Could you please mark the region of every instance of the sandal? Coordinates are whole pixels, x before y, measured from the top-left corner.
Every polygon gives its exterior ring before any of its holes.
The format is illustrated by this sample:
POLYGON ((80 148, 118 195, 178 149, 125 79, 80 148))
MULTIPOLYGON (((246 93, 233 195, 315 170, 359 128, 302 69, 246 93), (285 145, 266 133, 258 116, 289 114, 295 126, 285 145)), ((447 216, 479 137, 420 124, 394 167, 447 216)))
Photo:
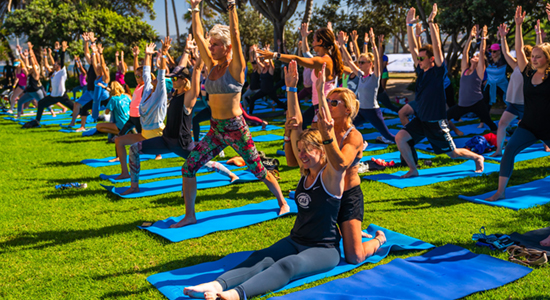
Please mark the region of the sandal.
POLYGON ((547 255, 545 251, 541 251, 527 248, 523 246, 515 246, 515 245, 507 248, 506 250, 509 255, 509 261, 517 263, 527 266, 537 267, 546 264, 548 261, 547 255))

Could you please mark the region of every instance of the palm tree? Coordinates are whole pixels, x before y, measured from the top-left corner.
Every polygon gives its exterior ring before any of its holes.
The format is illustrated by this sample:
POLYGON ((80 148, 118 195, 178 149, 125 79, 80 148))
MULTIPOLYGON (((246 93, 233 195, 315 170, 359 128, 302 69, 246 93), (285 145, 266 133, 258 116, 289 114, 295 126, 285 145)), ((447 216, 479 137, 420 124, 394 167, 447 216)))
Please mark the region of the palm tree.
POLYGON ((180 33, 179 30, 178 20, 176 8, 175 4, 175 0, 171 0, 173 9, 174 16, 175 20, 176 32, 177 36, 176 40, 179 42, 180 33))
POLYGON ((167 37, 170 36, 169 28, 168 9, 168 4, 167 0, 164 0, 165 6, 165 12, 166 28, 166 35, 167 37))

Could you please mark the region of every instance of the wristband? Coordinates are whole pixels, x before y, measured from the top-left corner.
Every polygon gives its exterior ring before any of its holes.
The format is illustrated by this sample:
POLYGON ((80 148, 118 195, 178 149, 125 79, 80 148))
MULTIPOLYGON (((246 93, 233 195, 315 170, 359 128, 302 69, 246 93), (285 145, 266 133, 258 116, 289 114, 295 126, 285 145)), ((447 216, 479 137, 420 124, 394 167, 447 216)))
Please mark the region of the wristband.
POLYGON ((322 142, 324 145, 328 145, 332 143, 334 140, 332 137, 331 139, 325 140, 322 142))
POLYGON ((487 37, 481 37, 481 39, 485 40, 489 38, 487 37))
POLYGON ((290 142, 291 141, 290 137, 286 136, 284 136, 284 141, 286 142, 290 142))
POLYGON ((413 23, 407 23, 407 26, 412 27, 416 25, 413 23))
POLYGON ((541 34, 541 31, 537 31, 536 34, 541 34))
POLYGON ((344 44, 347 49, 348 45, 348 44, 346 43, 344 44))
POLYGON ((188 9, 188 11, 192 13, 195 12, 200 12, 200 9, 197 7, 196 7, 192 9, 188 9))
POLYGON ((298 91, 296 87, 287 87, 286 90, 288 92, 293 92, 297 93, 298 91))
POLYGON ((168 57, 165 55, 161 55, 163 56, 161 57, 166 59, 168 57))
POLYGON ((364 42, 364 45, 368 45, 368 42, 364 42))

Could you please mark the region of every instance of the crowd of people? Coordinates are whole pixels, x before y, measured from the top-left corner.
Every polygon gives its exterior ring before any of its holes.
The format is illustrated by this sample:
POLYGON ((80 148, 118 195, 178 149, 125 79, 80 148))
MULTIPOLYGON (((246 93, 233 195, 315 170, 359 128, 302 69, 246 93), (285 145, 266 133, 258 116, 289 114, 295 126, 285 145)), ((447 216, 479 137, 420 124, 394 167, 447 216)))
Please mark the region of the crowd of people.
MULTIPOLYGON (((288 166, 300 168, 301 177, 295 192, 298 214, 290 235, 268 248, 254 252, 248 259, 214 281, 185 289, 185 295, 201 298, 244 299, 280 288, 293 279, 333 269, 339 262, 339 242, 343 240, 345 259, 351 263, 359 263, 375 253, 386 241, 385 233, 378 231, 373 239, 363 243, 364 198, 360 185, 359 166, 366 144, 358 127, 368 122, 381 134, 380 141, 396 145, 401 154, 403 165, 410 169, 402 178, 419 176, 415 145, 426 137, 436 153, 475 161, 476 173, 484 170, 484 157, 467 149, 456 147, 450 131, 463 135, 452 123, 472 113, 497 136, 495 156, 502 156, 497 192, 488 201, 503 199, 517 154, 537 141, 550 145, 550 43, 544 43, 540 23, 536 27, 536 46, 524 45, 522 31, 525 14, 519 6, 515 16, 515 58, 510 53, 507 42, 508 27, 503 23, 498 29, 498 42, 488 45, 488 26, 474 26, 469 33, 462 54, 458 103, 449 79, 436 19, 438 11, 435 3, 427 20, 432 44, 422 44, 422 30, 413 7, 406 16, 408 42, 416 73, 415 100, 401 107, 390 102, 386 86, 388 75, 383 36, 376 37, 373 28, 364 36, 364 48, 359 49, 357 32, 335 34, 330 25, 313 31, 311 47, 308 42, 310 32, 306 23, 301 26, 301 39, 297 55, 271 50, 269 45, 250 47, 247 60, 242 48, 234 1, 228 1, 229 26, 217 24, 205 35, 199 12, 200 0, 191 0, 192 30, 179 61, 170 55, 171 38, 162 39, 160 51, 154 42, 144 48, 133 47, 133 74, 137 85, 132 92, 124 78, 128 69, 122 52, 116 52, 116 76, 111 80, 109 65, 105 60, 103 46, 92 32, 83 33, 84 58, 73 57, 78 79, 71 101, 65 86, 69 74, 65 66, 68 44, 64 41, 47 50, 39 63, 31 42, 26 50, 18 49, 11 80, 10 114, 16 105, 18 118, 30 101, 36 101, 37 116, 22 127, 39 127, 44 109, 57 105, 65 111, 72 110, 72 127, 80 116, 81 124, 77 131, 86 131, 86 124, 101 120, 100 111, 104 108, 110 122, 96 124, 97 131, 107 133, 115 144, 116 160, 120 162, 121 172, 117 179, 131 178, 131 185, 123 194, 139 192, 140 155, 174 153, 186 160, 182 168, 185 217, 170 227, 176 228, 197 223, 194 206, 197 196, 197 172, 204 166, 235 181, 238 177, 214 159, 228 145, 235 150, 252 173, 265 184, 278 201, 281 215, 290 210, 275 176, 265 169, 248 125, 267 126, 267 122, 252 115, 259 99, 270 99, 276 107, 286 110, 284 149, 288 166), (398 113, 404 127, 394 136, 384 121, 381 105, 398 113), (496 126, 489 111, 499 96, 508 106, 496 126), (504 143, 508 127, 515 118, 521 120, 504 149, 504 143), (200 122, 210 119, 210 130, 200 139, 200 122), (276 84, 273 73, 283 63, 283 79, 276 84), (207 107, 193 114, 197 99, 204 99, 207 107), (278 88, 285 86, 286 103, 277 96, 278 88), (302 112, 300 101, 311 98, 311 106, 302 112), (509 79, 506 71, 509 66, 513 71, 509 79), (142 61, 138 58, 141 51, 146 55, 142 61)), ((545 246, 550 245, 550 237, 540 243, 545 246)), ((550 21, 550 4, 547 8, 550 21)))

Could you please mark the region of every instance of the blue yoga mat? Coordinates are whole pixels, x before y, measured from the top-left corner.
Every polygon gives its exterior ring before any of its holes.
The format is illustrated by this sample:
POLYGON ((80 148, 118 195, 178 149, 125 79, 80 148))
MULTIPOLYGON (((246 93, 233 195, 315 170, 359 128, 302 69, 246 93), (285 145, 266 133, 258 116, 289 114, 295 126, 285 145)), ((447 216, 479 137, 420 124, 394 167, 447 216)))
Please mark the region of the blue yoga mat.
MULTIPOLYGON (((64 124, 59 124, 60 127, 64 129, 77 129, 81 127, 80 123, 78 122, 73 126, 67 126, 69 125, 68 123, 64 124)), ((85 126, 85 128, 92 128, 96 127, 97 124, 95 123, 87 123, 85 126)))
POLYGON ((364 179, 372 180, 382 182, 398 188, 403 188, 421 186, 458 179, 469 177, 476 177, 499 171, 500 165, 489 163, 484 164, 484 173, 475 173, 475 163, 472 161, 467 161, 458 165, 437 168, 423 169, 419 170, 420 176, 409 178, 400 178, 400 176, 408 172, 406 171, 400 171, 390 174, 382 174, 365 176, 364 179))
MULTIPOLYGON (((236 266, 247 258, 253 251, 247 251, 230 254, 217 261, 205 263, 172 271, 156 274, 148 277, 147 280, 169 299, 171 300, 190 299, 183 294, 183 288, 203 283, 214 280, 220 275, 236 266)), ((388 255, 390 251, 409 250, 423 250, 432 248, 434 246, 420 240, 371 224, 366 231, 373 236, 377 230, 383 230, 388 240, 377 253, 366 259, 363 263, 355 265, 346 263, 343 257, 343 250, 341 251, 342 255, 340 263, 337 267, 327 272, 310 276, 293 281, 278 291, 289 289, 324 278, 341 274, 351 270, 365 263, 376 263, 380 261, 388 255)), ((370 239, 363 239, 364 242, 370 239)))
MULTIPOLYGON (((127 195, 119 195, 130 187, 124 187, 102 186, 109 191, 123 198, 135 198, 159 195, 174 192, 182 192, 182 178, 158 181, 142 184, 140 186, 140 192, 127 195)), ((197 176, 197 189, 204 189, 225 186, 231 184, 230 178, 218 173, 209 174, 201 176, 197 176)), ((236 171, 232 172, 241 178, 233 183, 249 182, 258 180, 250 171, 236 171)))
POLYGON ((398 113, 391 110, 387 108, 383 107, 380 108, 383 113, 385 114, 398 115, 398 113))
MULTIPOLYGON (((521 152, 515 157, 515 162, 525 161, 527 160, 550 156, 550 152, 546 152, 544 149, 544 144, 540 143, 536 144, 534 144, 531 146, 525 149, 521 152)), ((490 155, 495 152, 491 152, 483 155, 487 160, 501 161, 502 157, 490 157, 490 155)), ((505 147, 504 152, 506 149, 505 147)))
MULTIPOLYGON (((41 120, 39 124, 43 126, 48 125, 56 125, 65 122, 70 122, 71 120, 72 119, 68 119, 58 118, 60 119, 55 118, 54 119, 43 121, 45 120, 41 120)), ((18 122, 21 126, 22 125, 33 119, 28 119, 30 120, 21 120, 18 122)))
MULTIPOLYGON (((471 137, 466 137, 464 138, 453 138, 456 148, 464 148, 467 141, 471 139, 471 137)), ((417 149, 422 150, 430 152, 433 152, 433 148, 431 144, 427 143, 419 143, 415 145, 416 150, 417 149)))
MULTIPOLYGON (((176 167, 162 168, 156 169, 140 170, 140 180, 149 180, 167 177, 181 176, 182 169, 181 165, 176 167)), ((100 178, 104 180, 108 180, 114 183, 130 182, 130 178, 123 179, 119 180, 114 179, 121 174, 108 175, 104 174, 100 174, 100 178)), ((219 161, 217 162, 223 165, 228 169, 233 170, 238 169, 244 167, 239 167, 234 165, 230 165, 226 163, 228 161, 219 161)), ((211 172, 207 168, 203 167, 196 173, 204 173, 211 172)))
POLYGON ((493 289, 514 281, 525 276, 531 272, 530 268, 483 254, 476 254, 458 246, 449 244, 430 251, 420 256, 411 257, 404 259, 397 258, 387 264, 374 267, 373 269, 365 270, 347 278, 338 279, 313 288, 274 298, 279 300, 294 299, 306 300, 310 299, 321 300, 328 300, 343 299, 349 300, 378 299, 458 299, 474 293, 493 289))
MULTIPOLYGON (((118 162, 107 162, 110 160, 116 157, 106 157, 108 158, 94 159, 85 159, 80 162, 91 167, 98 167, 111 166, 121 164, 118 162)), ((144 161, 148 160, 155 159, 156 155, 143 154, 141 155, 140 156, 140 161, 144 161)), ((174 153, 169 153, 167 154, 162 154, 162 159, 169 158, 175 158, 180 157, 174 153)), ((128 161, 128 155, 127 157, 127 163, 128 161)))
POLYGON ((266 134, 268 135, 263 135, 255 136, 252 138, 254 142, 267 142, 283 140, 284 139, 283 136, 279 135, 271 134, 266 134))
POLYGON ((507 187, 505 193, 506 198, 498 201, 491 202, 483 200, 493 195, 497 191, 491 191, 491 192, 476 196, 469 196, 459 195, 459 198, 465 200, 486 205, 504 207, 516 210, 530 208, 539 205, 543 205, 550 202, 550 175, 549 177, 520 185, 507 187))
MULTIPOLYGON (((196 213, 197 223, 183 227, 173 229, 169 226, 180 221, 185 216, 175 217, 171 217, 167 219, 155 222, 152 226, 148 227, 137 226, 140 228, 161 236, 173 242, 179 242, 185 240, 204 236, 217 231, 223 231, 241 228, 273 219, 278 218, 279 208, 277 200, 273 199, 257 203, 235 208, 202 212, 196 213)), ((297 214, 297 209, 295 201, 290 199, 286 199, 290 209, 290 213, 297 214)))
MULTIPOLYGON (((97 124, 92 124, 93 126, 91 127, 85 126, 86 130, 81 132, 76 131, 76 129, 72 129, 66 128, 60 129, 59 132, 66 133, 81 133, 83 137, 84 136, 90 136, 96 133, 97 131, 97 130, 95 126, 97 124)), ((81 126, 77 127, 80 128, 80 127, 81 126)))
MULTIPOLYGON (((373 140, 377 138, 379 136, 383 136, 377 131, 375 132, 370 133, 366 134, 363 134, 363 139, 366 140, 373 140)), ((389 129, 389 132, 394 135, 396 135, 399 131, 400 130, 394 129, 389 129)))
MULTIPOLYGON (((401 124, 400 119, 398 118, 394 118, 392 119, 388 119, 384 120, 384 122, 389 128, 389 126, 401 124)), ((366 123, 362 125, 355 128, 359 129, 372 129, 375 127, 370 123, 366 123)))
POLYGON ((371 143, 370 142, 365 150, 367 152, 382 150, 383 150, 387 149, 389 145, 387 144, 371 143))
MULTIPOLYGON (((372 159, 373 158, 378 159, 382 159, 388 162, 392 161, 392 160, 396 163, 400 163, 400 152, 390 152, 392 153, 387 153, 375 155, 365 156, 362 157, 361 161, 368 161, 372 159)), ((434 156, 422 153, 418 153, 418 158, 421 159, 430 159, 436 156, 434 156)))
MULTIPOLYGON (((272 131, 275 130, 283 129, 284 128, 279 126, 268 124, 265 130, 262 130, 262 126, 255 126, 249 127, 250 132, 272 131)), ((201 131, 209 131, 210 129, 210 125, 201 125, 200 128, 201 131)))
MULTIPOLYGON (((479 125, 479 123, 476 123, 472 124, 460 126, 456 127, 465 134, 463 135, 472 135, 470 134, 480 135, 484 133, 486 131, 490 130, 488 126, 486 125, 485 124, 483 128, 477 128, 479 125)), ((451 131, 452 136, 456 136, 452 130, 451 131)), ((496 122, 494 123, 498 125, 498 121, 494 121, 496 122)))

